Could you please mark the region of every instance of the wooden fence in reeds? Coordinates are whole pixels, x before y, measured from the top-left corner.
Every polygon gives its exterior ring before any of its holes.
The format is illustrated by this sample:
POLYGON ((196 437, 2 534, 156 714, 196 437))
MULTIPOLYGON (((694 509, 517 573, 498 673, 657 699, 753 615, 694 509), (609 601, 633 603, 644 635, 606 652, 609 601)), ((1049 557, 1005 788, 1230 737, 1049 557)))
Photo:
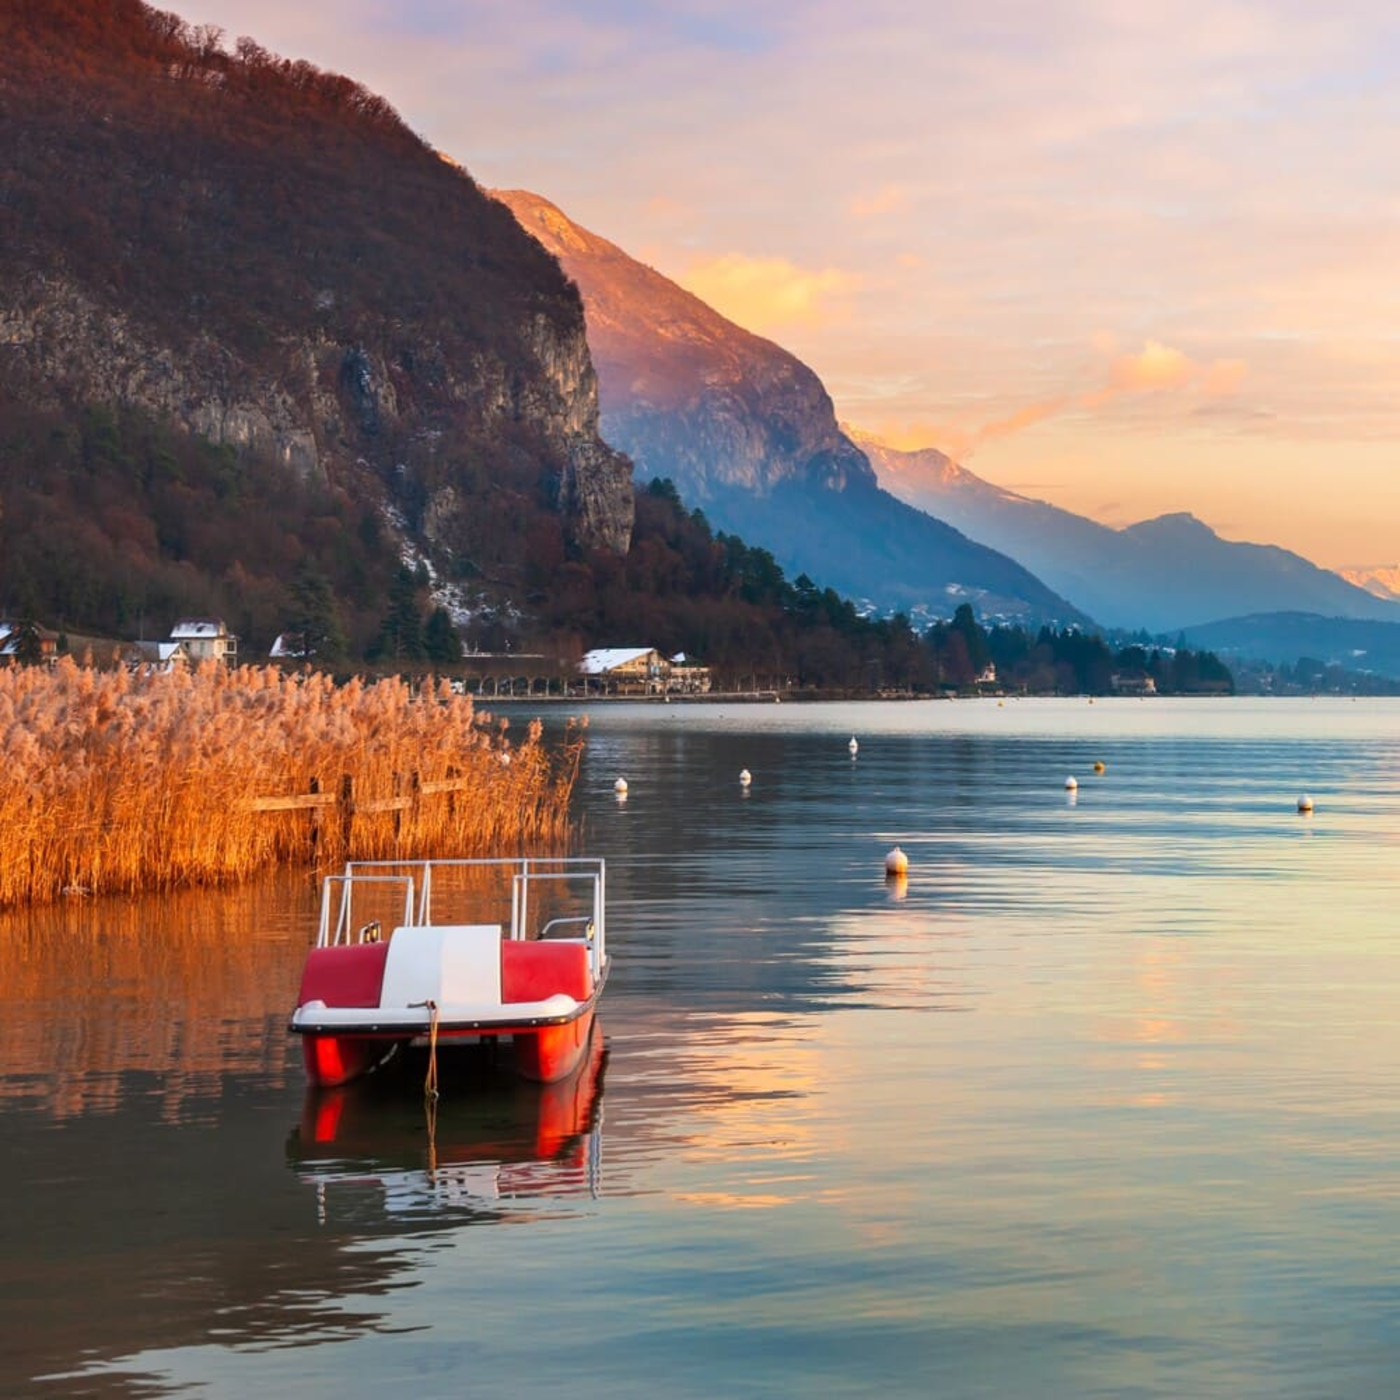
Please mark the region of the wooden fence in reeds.
POLYGON ((576 731, 555 747, 545 745, 537 722, 513 743, 504 720, 493 721, 443 682, 414 689, 398 678, 338 686, 326 675, 213 665, 165 674, 101 672, 64 660, 53 668, 0 668, 0 906, 47 901, 66 893, 132 892, 236 880, 271 864, 304 859, 329 867, 346 859, 498 854, 561 848, 570 838, 569 800, 582 744, 576 731))
POLYGON ((239 803, 241 810, 251 814, 305 813, 308 818, 309 844, 314 851, 328 848, 339 853, 362 856, 370 835, 365 825, 372 818, 387 818, 396 847, 404 838, 405 829, 436 825, 436 814, 425 810, 441 799, 448 803, 446 814, 450 825, 459 793, 465 802, 480 783, 479 776, 451 776, 423 781, 416 770, 406 775, 394 775, 393 785, 396 795, 379 797, 357 797, 353 774, 343 774, 337 787, 325 789, 319 779, 313 778, 308 793, 247 798, 239 803))

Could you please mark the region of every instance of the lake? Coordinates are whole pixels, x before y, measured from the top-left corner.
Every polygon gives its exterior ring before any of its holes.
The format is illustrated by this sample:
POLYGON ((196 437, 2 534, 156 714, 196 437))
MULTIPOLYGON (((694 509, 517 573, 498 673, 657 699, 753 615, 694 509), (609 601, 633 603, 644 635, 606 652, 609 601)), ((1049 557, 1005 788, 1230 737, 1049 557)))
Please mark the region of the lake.
POLYGON ((1400 890, 1400 701, 1006 700, 840 705, 594 705, 577 800, 584 853, 607 857, 612 974, 599 1019, 607 1053, 559 1093, 470 1072, 447 1082, 431 1153, 417 1085, 354 1095, 328 1138, 284 1027, 316 911, 311 881, 289 871, 234 892, 69 905, 0 918, 7 1002, 0 1033, 0 1394, 47 1396, 828 1396, 1386 1396, 1400 1393, 1400 1073, 1395 939, 1400 890), (908 882, 887 883, 882 859, 896 842, 910 858, 908 882))

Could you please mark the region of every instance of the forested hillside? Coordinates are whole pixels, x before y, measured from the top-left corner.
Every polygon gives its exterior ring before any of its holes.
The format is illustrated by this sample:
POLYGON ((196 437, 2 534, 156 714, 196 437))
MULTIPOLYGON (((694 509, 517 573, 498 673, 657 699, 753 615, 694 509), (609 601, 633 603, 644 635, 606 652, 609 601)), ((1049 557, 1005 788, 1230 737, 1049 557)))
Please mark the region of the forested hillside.
POLYGON ((538 535, 568 550, 626 550, 631 520, 630 464, 598 439, 596 387, 577 292, 509 214, 412 133, 385 102, 350 80, 125 0, 4 0, 0 17, 0 495, 11 550, 0 558, 0 610, 35 603, 90 629, 138 614, 220 607, 265 645, 289 603, 289 559, 305 556, 332 576, 352 635, 374 634, 387 561, 424 559, 445 593, 518 594, 538 535), (84 583, 57 577, 42 561, 77 549, 84 583))

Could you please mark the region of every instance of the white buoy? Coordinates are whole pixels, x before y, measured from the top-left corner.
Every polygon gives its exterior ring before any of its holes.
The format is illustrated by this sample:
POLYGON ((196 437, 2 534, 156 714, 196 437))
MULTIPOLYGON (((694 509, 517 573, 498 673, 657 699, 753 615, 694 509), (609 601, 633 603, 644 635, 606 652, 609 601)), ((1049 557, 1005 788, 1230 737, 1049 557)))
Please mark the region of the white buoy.
POLYGON ((1298 797, 1297 806, 1298 812, 1308 814, 1312 813, 1314 809, 1313 799, 1307 794, 1303 794, 1298 797))
POLYGON ((739 777, 739 782, 741 786, 747 788, 752 783, 752 776, 747 768, 741 770, 739 777))
POLYGON ((885 858, 885 872, 888 877, 898 877, 907 875, 908 867, 908 857, 898 845, 888 852, 885 858))
POLYGON ((859 745, 856 738, 852 736, 848 744, 848 751, 853 759, 857 756, 859 749, 859 745))
POLYGON ((1078 786, 1076 778, 1072 776, 1065 778, 1064 786, 1066 791, 1076 791, 1078 786))
POLYGON ((614 784, 614 792, 621 796, 626 795, 628 791, 628 783, 625 777, 618 777, 614 784))

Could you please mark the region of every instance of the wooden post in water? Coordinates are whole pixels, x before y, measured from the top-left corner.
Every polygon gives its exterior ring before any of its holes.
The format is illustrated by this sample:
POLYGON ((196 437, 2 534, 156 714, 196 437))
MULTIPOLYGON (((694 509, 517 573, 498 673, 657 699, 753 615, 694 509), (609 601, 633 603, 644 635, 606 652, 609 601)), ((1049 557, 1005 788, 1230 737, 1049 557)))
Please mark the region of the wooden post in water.
POLYGON ((340 799, 340 832, 342 844, 342 860, 351 859, 351 842, 354 812, 354 780, 351 774, 347 773, 342 776, 340 799))
MULTIPOLYGON (((312 806, 311 812, 309 840, 311 856, 313 864, 317 858, 321 835, 321 808, 312 806)), ((310 794, 319 794, 321 789, 318 776, 312 776, 309 785, 310 794)))

